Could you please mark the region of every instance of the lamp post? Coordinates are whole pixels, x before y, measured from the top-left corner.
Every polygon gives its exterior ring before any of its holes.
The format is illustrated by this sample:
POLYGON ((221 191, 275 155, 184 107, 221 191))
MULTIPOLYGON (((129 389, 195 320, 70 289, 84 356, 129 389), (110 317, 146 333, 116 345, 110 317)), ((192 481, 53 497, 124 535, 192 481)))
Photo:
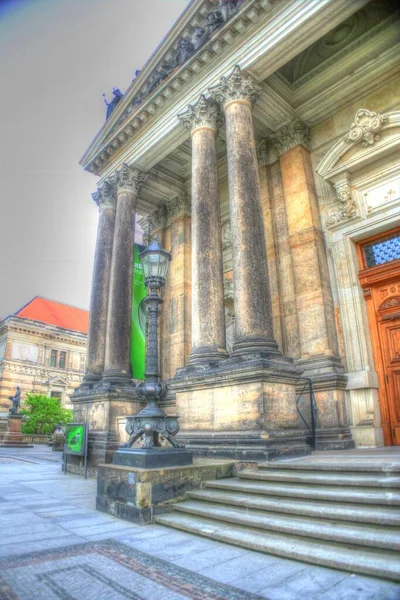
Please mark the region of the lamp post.
POLYGON ((192 464, 192 453, 187 451, 183 444, 176 441, 175 437, 179 430, 178 416, 169 416, 160 408, 159 403, 166 395, 167 387, 160 377, 158 351, 158 319, 160 312, 160 306, 163 302, 159 292, 164 285, 171 257, 162 247, 156 238, 145 249, 139 256, 142 263, 146 286, 149 292, 145 300, 147 306, 148 322, 146 364, 145 381, 138 386, 137 391, 138 395, 146 401, 146 407, 136 415, 127 417, 126 431, 130 436, 128 442, 121 445, 121 449, 114 454, 113 463, 146 468, 192 464), (144 445, 140 448, 132 448, 133 444, 144 435, 144 445), (161 447, 159 436, 161 435, 173 448, 161 447))

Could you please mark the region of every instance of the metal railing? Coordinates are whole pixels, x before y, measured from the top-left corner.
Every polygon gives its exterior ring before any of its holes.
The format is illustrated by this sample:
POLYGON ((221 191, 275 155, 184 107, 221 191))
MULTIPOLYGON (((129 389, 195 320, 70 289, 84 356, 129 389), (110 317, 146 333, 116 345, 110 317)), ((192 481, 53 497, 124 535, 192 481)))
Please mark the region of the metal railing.
POLYGON ((317 406, 315 398, 311 379, 302 377, 300 379, 304 384, 296 400, 296 407, 298 415, 306 427, 309 433, 306 441, 311 446, 312 450, 316 450, 316 439, 317 417, 317 406), (300 405, 303 400, 302 410, 300 410, 300 405), (306 396, 309 396, 308 401, 307 400, 306 396))
POLYGON ((35 444, 46 444, 50 443, 52 439, 52 435, 50 435, 28 434, 23 434, 23 441, 28 443, 35 444))

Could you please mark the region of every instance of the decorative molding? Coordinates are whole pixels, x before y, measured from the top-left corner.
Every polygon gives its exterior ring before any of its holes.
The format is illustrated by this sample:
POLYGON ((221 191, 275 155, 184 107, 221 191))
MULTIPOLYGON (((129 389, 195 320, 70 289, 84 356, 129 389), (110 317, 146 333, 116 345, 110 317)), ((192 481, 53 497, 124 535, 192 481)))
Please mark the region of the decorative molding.
POLYGON ((93 199, 99 208, 100 211, 107 209, 116 209, 117 195, 117 191, 115 183, 111 180, 106 180, 98 189, 95 193, 91 194, 93 199))
POLYGON ((267 138, 262 138, 264 139, 261 139, 257 149, 257 158, 260 166, 264 166, 268 164, 268 142, 267 138))
POLYGON ((311 138, 309 127, 304 122, 297 118, 289 124, 285 125, 279 129, 276 133, 269 136, 269 139, 277 150, 279 156, 299 145, 302 145, 309 150, 309 143, 311 138))
POLYGON ((166 224, 168 225, 178 216, 183 215, 187 216, 191 216, 191 200, 189 196, 184 192, 169 202, 166 206, 166 224))
POLYGON ((173 199, 168 203, 163 203, 154 211, 146 216, 139 222, 144 232, 144 239, 149 240, 154 233, 158 230, 169 226, 175 218, 181 215, 191 216, 191 198, 185 193, 182 194, 173 199))
POLYGON ((193 105, 189 105, 187 110, 184 113, 178 114, 178 118, 183 126, 185 126, 188 130, 192 132, 197 129, 203 127, 207 127, 218 131, 223 122, 223 116, 217 103, 211 99, 207 99, 205 95, 201 95, 197 103, 193 105))
POLYGON ((379 113, 370 111, 367 109, 359 109, 355 116, 354 122, 352 123, 349 131, 344 138, 344 142, 358 144, 360 141, 364 147, 366 147, 373 144, 381 138, 379 132, 383 124, 387 123, 388 119, 388 115, 382 115, 379 113))
POLYGON ((221 229, 222 249, 224 251, 232 248, 232 239, 231 224, 229 220, 228 220, 223 223, 221 229))
POLYGON ((380 305, 379 310, 383 310, 389 308, 397 307, 400 306, 400 296, 393 296, 387 299, 380 305))
POLYGON ((128 166, 125 162, 113 175, 113 181, 117 188, 118 193, 125 191, 133 192, 138 195, 143 184, 147 180, 147 175, 137 168, 128 166))
POLYGON ((340 203, 341 208, 330 215, 325 223, 328 228, 350 219, 357 215, 357 209, 356 202, 354 198, 352 188, 348 182, 344 183, 336 188, 337 194, 336 203, 340 203))
MULTIPOLYGON (((372 154, 376 160, 379 160, 384 153, 393 152, 399 148, 400 144, 400 136, 397 131, 400 126, 400 111, 394 111, 382 115, 361 109, 371 114, 376 114, 383 120, 373 121, 375 131, 365 132, 378 137, 374 137, 372 144, 366 143, 359 144, 355 151, 348 155, 349 147, 349 143, 346 139, 350 134, 353 129, 353 126, 360 127, 360 125, 356 125, 356 117, 348 134, 337 141, 324 156, 315 171, 326 180, 334 181, 342 174, 347 171, 355 172, 370 163, 372 154), (379 140, 381 134, 378 130, 392 131, 381 140, 379 140)), ((362 138, 362 132, 359 130, 352 135, 359 135, 358 143, 362 138)), ((353 144, 357 144, 356 140, 351 140, 353 144)))
POLYGON ((241 70, 240 65, 236 65, 230 75, 221 77, 220 81, 216 85, 209 88, 209 92, 214 100, 223 107, 230 102, 239 100, 243 100, 248 102, 252 105, 256 102, 260 95, 263 87, 250 75, 241 70))

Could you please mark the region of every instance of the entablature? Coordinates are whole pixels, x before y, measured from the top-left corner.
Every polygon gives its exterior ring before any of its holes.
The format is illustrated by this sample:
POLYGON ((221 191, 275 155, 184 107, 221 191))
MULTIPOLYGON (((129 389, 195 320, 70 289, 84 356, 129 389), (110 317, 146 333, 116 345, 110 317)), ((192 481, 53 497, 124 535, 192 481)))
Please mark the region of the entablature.
MULTIPOLYGON (((140 78, 156 66, 156 59, 151 59, 141 75, 128 91, 81 161, 84 168, 100 176, 102 181, 124 162, 148 171, 187 139, 188 133, 179 126, 177 115, 183 111, 222 76, 227 74, 236 64, 252 73, 260 81, 274 72, 291 58, 320 37, 323 32, 330 29, 366 4, 367 0, 354 0, 351 4, 344 0, 303 1, 285 0, 266 2, 262 0, 245 0, 235 15, 220 29, 185 63, 165 80, 135 110, 122 124, 118 123, 139 87, 140 78)), ((268 129, 274 130, 293 118, 293 110, 285 98, 264 83, 262 97, 254 116, 268 129)), ((166 40, 178 39, 188 22, 188 9, 166 40)), ((154 56, 160 58, 163 53, 160 49, 154 56)), ((191 5, 200 10, 200 2, 191 5)))

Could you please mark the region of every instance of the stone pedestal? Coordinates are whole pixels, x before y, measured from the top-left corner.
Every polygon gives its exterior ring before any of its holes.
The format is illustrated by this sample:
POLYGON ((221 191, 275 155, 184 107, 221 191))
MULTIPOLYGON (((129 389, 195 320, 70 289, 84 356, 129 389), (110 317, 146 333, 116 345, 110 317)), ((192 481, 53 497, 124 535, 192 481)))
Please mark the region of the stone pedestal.
POLYGON ((21 432, 22 421, 23 417, 22 415, 10 415, 8 419, 8 426, 2 442, 0 443, 0 447, 13 448, 33 448, 33 446, 23 441, 23 436, 21 432))
POLYGON ((138 448, 123 448, 114 453, 113 458, 113 464, 118 465, 134 467, 144 469, 172 467, 191 465, 193 462, 193 455, 185 448, 170 448, 154 448, 150 449, 138 448))
POLYGON ((206 456, 225 457, 242 461, 262 461, 291 456, 302 456, 310 453, 310 448, 306 443, 306 434, 299 422, 296 407, 296 384, 301 374, 297 368, 283 359, 281 363, 264 359, 258 360, 245 360, 241 363, 226 361, 213 369, 204 370, 200 373, 183 369, 169 384, 170 390, 176 397, 176 410, 180 417, 180 431, 178 439, 184 442, 188 449, 199 455, 206 456))
POLYGON ((230 461, 197 459, 194 464, 188 466, 146 470, 132 467, 102 464, 98 466, 96 509, 137 524, 147 524, 152 522, 154 516, 170 510, 173 503, 184 499, 186 492, 200 487, 203 481, 227 478, 234 475, 234 463, 230 461))
MULTIPOLYGON (((88 468, 89 476, 95 476, 97 471, 97 464, 102 463, 111 463, 115 451, 119 449, 120 443, 119 425, 118 418, 138 413, 143 406, 143 402, 139 399, 135 390, 129 390, 123 386, 120 388, 116 387, 106 391, 99 388, 86 392, 81 390, 70 396, 74 406, 74 422, 89 422, 88 461, 88 468)), ((67 471, 83 475, 83 468, 79 457, 71 455, 68 459, 67 471)))

